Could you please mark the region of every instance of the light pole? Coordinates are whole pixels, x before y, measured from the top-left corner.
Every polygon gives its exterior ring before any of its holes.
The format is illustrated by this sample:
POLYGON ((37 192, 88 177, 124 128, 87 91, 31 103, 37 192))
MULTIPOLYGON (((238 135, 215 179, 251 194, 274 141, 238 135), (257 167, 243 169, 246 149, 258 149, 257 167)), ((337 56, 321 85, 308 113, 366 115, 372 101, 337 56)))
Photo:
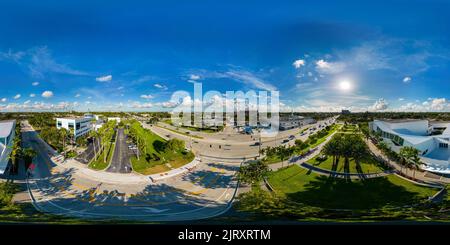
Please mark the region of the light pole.
POLYGON ((262 147, 261 143, 262 145, 261 136, 261 129, 258 129, 259 137, 259 149, 258 154, 259 152, 259 158, 261 158, 261 151, 262 147))

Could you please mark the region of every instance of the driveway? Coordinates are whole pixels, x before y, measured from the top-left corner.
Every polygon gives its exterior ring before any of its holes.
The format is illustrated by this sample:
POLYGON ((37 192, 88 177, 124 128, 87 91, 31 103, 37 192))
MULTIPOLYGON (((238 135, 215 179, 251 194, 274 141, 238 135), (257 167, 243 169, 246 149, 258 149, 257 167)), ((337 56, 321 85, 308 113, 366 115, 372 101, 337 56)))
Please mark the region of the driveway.
POLYGON ((127 140, 127 136, 124 132, 124 128, 120 128, 118 129, 117 130, 117 136, 114 153, 111 162, 110 166, 108 167, 106 171, 110 172, 119 173, 130 173, 131 171, 131 167, 129 150, 126 142, 127 140))

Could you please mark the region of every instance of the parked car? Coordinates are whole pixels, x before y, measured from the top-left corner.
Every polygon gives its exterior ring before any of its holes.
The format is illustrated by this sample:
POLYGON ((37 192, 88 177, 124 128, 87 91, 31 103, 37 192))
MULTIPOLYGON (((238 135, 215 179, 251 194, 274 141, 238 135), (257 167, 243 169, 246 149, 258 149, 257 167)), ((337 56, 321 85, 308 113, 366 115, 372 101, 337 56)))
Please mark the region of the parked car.
POLYGON ((294 135, 290 135, 289 138, 289 140, 291 140, 295 139, 295 136, 294 135))

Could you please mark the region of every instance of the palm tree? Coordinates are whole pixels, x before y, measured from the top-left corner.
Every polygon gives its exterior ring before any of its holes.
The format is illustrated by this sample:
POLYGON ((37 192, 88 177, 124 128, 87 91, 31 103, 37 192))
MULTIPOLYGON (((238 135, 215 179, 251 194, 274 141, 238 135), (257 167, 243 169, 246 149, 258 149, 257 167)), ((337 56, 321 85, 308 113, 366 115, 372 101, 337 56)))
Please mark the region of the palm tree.
POLYGON ((280 147, 276 147, 276 153, 279 157, 281 161, 282 159, 282 169, 284 166, 284 161, 287 157, 286 155, 288 154, 285 154, 289 152, 287 152, 287 148, 284 146, 278 146, 280 147))
POLYGON ((349 166, 350 162, 349 160, 351 156, 352 157, 354 152, 353 147, 353 146, 356 141, 355 137, 352 135, 345 135, 344 137, 343 135, 341 142, 341 146, 339 147, 340 151, 340 156, 341 154, 344 158, 344 171, 350 172, 349 166))
POLYGON ((366 157, 368 153, 367 146, 365 142, 361 140, 358 140, 354 142, 352 152, 352 156, 355 161, 355 163, 360 170, 362 169, 360 165, 361 160, 365 158, 366 157))
POLYGON ((66 145, 66 141, 68 134, 68 133, 67 129, 63 128, 61 128, 60 127, 59 132, 60 139, 62 139, 63 146, 62 151, 63 151, 64 159, 66 158, 65 153, 66 145))
POLYGON ((415 149, 411 151, 410 165, 413 169, 414 170, 413 174, 413 178, 415 179, 416 169, 418 169, 422 164, 421 160, 419 156, 419 152, 420 153, 418 149, 414 148, 415 149))
POLYGON ((403 172, 403 166, 406 165, 407 161, 408 158, 409 160, 409 151, 407 147, 402 147, 399 152, 399 156, 401 160, 400 164, 401 168, 401 172, 403 172))
POLYGON ((341 137, 336 135, 324 146, 323 150, 324 154, 328 155, 333 157, 333 170, 337 164, 337 160, 340 154, 340 143, 341 137))
POLYGON ((413 165, 415 166, 420 163, 420 158, 418 157, 419 153, 419 150, 413 147, 409 146, 406 146, 401 148, 399 154, 401 158, 404 165, 408 166, 408 167, 413 165))
POLYGON ((75 140, 74 139, 75 135, 74 131, 75 132, 74 128, 70 128, 69 131, 69 136, 70 142, 73 146, 75 140))
POLYGON ((26 167, 27 169, 29 165, 32 162, 33 158, 37 156, 37 153, 33 148, 29 147, 22 150, 22 155, 25 161, 26 167))
POLYGON ((95 160, 97 155, 96 144, 96 140, 99 135, 99 133, 97 131, 93 130, 89 132, 90 137, 94 138, 93 139, 93 143, 94 155, 94 160, 95 160))
POLYGON ((10 145, 11 151, 11 152, 9 156, 8 157, 9 160, 11 160, 12 166, 12 173, 14 174, 16 173, 17 165, 17 160, 19 155, 20 157, 21 151, 20 143, 20 139, 19 137, 15 137, 13 140, 13 143, 11 147, 10 145))

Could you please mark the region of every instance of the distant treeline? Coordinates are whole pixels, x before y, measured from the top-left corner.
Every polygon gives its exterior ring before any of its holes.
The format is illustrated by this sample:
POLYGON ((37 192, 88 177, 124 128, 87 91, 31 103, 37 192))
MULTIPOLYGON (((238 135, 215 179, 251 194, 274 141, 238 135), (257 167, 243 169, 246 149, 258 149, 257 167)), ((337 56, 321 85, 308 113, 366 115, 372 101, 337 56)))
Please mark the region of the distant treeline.
POLYGON ((372 121, 376 119, 425 119, 439 121, 450 121, 450 112, 365 112, 361 113, 353 113, 339 116, 339 120, 351 123, 367 122, 372 121))

